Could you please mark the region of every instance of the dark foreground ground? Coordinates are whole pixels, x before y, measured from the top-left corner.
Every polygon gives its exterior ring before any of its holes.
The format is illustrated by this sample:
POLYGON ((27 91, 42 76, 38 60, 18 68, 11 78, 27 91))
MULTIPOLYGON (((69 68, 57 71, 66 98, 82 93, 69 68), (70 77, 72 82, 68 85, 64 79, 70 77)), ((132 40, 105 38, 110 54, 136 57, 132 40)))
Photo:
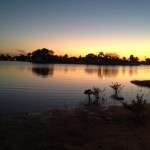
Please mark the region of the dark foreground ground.
POLYGON ((130 113, 122 108, 114 107, 107 110, 102 109, 98 107, 92 107, 87 108, 73 109, 64 109, 58 110, 54 109, 49 111, 45 113, 27 114, 19 114, 8 116, 1 116, 0 123, 0 150, 150 150, 150 127, 149 116, 146 122, 142 125, 138 125, 134 122, 130 113))

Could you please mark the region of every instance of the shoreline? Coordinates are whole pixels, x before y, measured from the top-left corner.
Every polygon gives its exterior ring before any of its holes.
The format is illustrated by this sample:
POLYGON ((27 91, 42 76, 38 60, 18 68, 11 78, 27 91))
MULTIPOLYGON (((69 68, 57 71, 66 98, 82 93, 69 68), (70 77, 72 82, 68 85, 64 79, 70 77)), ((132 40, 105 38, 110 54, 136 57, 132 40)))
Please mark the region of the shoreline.
POLYGON ((64 63, 52 62, 44 62, 46 63, 39 62, 25 61, 11 60, 0 60, 0 62, 23 62, 40 65, 53 65, 57 64, 60 65, 58 64, 66 65, 64 64, 71 65, 87 65, 102 66, 113 66, 111 67, 120 66, 140 66, 144 65, 145 66, 149 66, 150 64, 142 64, 144 63, 138 64, 111 64, 113 63, 107 64, 99 64, 85 63, 66 63, 68 62, 64 63))
POLYGON ((145 87, 150 88, 150 80, 132 80, 131 83, 141 87, 145 87))

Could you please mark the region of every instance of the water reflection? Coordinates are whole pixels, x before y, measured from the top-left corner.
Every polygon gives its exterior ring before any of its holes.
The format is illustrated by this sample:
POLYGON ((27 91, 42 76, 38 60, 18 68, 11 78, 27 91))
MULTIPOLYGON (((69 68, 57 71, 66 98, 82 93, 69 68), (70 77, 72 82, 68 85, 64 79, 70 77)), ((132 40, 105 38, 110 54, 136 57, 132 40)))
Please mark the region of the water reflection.
POLYGON ((133 66, 129 67, 129 75, 132 76, 133 76, 133 75, 138 73, 138 69, 137 66, 131 67, 133 66))
POLYGON ((97 77, 102 78, 111 78, 115 77, 115 78, 121 75, 122 76, 126 75, 131 77, 138 74, 138 67, 134 66, 115 66, 93 66, 89 65, 87 66, 83 66, 65 65, 53 65, 55 64, 47 65, 41 65, 37 64, 39 65, 33 65, 31 71, 36 75, 44 78, 47 77, 52 77, 54 73, 54 70, 57 73, 62 72, 63 70, 64 74, 72 73, 73 75, 76 71, 77 70, 79 75, 83 70, 84 72, 85 73, 91 75, 97 75, 97 77))
MULTIPOLYGON (((130 82, 132 80, 149 80, 150 72, 150 66, 110 66, 78 65, 54 64, 44 65, 27 63, 23 62, 0 62, 0 101, 1 99, 0 108, 0 112, 8 112, 33 111, 46 110, 50 107, 75 106, 82 102, 85 98, 83 92, 86 89, 94 87, 92 86, 98 87, 101 89, 106 88, 106 93, 105 93, 107 101, 106 102, 113 105, 117 105, 118 103, 110 98, 110 97, 113 92, 110 88, 111 83, 116 81, 120 83, 125 86, 121 94, 127 101, 133 100, 136 96, 138 87, 130 82)), ((149 91, 147 88, 143 88, 143 92, 146 100, 150 100, 149 91)))
POLYGON ((138 67, 136 66, 129 66, 131 67, 123 66, 119 67, 121 66, 112 66, 114 67, 110 66, 102 66, 96 67, 86 66, 85 71, 87 74, 98 74, 96 75, 100 78, 109 77, 109 78, 113 77, 117 77, 120 73, 122 75, 126 75, 126 74, 130 76, 137 75, 138 73, 138 67))
POLYGON ((89 66, 88 65, 85 69, 85 72, 89 74, 98 74, 96 75, 100 78, 109 77, 113 77, 117 76, 119 72, 119 68, 117 67, 103 67, 93 68, 89 66))
POLYGON ((47 66, 33 66, 32 68, 32 72, 36 75, 44 78, 48 77, 52 77, 54 73, 54 65, 48 65, 50 66, 45 65, 47 66))
MULTIPOLYGON (((132 76, 138 74, 138 68, 136 66, 132 67, 128 67, 124 66, 120 67, 116 66, 118 67, 112 66, 114 67, 108 66, 103 66, 95 67, 88 65, 90 66, 84 66, 84 69, 85 73, 91 75, 91 74, 95 74, 100 78, 104 78, 109 77, 107 78, 117 77, 119 74, 132 76)), ((67 66, 59 67, 52 64, 50 65, 33 65, 32 67, 32 71, 34 74, 43 78, 50 77, 52 77, 54 73, 54 71, 58 72, 63 71, 65 75, 66 74, 69 72, 73 72, 72 73, 76 71, 76 68, 70 65, 71 66, 67 66)), ((83 70, 78 70, 78 74, 81 71, 83 70)))

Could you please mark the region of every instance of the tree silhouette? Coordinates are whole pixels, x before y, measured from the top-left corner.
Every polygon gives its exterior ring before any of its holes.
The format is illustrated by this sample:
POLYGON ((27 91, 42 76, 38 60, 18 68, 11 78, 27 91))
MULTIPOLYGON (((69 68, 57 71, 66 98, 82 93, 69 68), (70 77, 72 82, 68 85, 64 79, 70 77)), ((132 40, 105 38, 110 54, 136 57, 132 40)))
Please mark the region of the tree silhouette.
POLYGON ((39 49, 33 52, 31 58, 33 62, 37 62, 42 63, 50 62, 51 57, 52 58, 54 54, 53 50, 45 49, 47 48, 41 48, 43 49, 39 49))
POLYGON ((129 60, 131 63, 138 63, 139 59, 138 57, 134 57, 134 55, 130 55, 129 60))
POLYGON ((145 63, 149 65, 150 63, 150 58, 146 58, 145 61, 145 63))
POLYGON ((100 93, 100 89, 95 87, 93 89, 93 94, 95 98, 94 104, 98 105, 99 103, 100 94, 99 96, 100 93))
POLYGON ((113 98, 119 100, 124 100, 124 98, 119 96, 119 92, 121 91, 124 86, 123 87, 120 83, 116 82, 115 83, 111 83, 113 84, 109 86, 114 90, 114 95, 112 95, 113 98))
POLYGON ((38 49, 34 51, 31 53, 26 54, 24 53, 19 55, 13 56, 8 55, 4 54, 0 54, 0 60, 6 60, 15 61, 13 60, 22 61, 29 61, 35 63, 56 63, 75 64, 85 64, 104 65, 131 65, 150 64, 150 60, 148 58, 143 61, 139 61, 139 58, 134 56, 135 55, 130 55, 128 59, 126 57, 120 58, 118 54, 114 53, 106 53, 102 52, 102 51, 97 54, 90 53, 85 56, 86 57, 81 56, 77 57, 74 56, 70 57, 66 54, 63 56, 58 55, 54 55, 54 51, 46 48, 41 48, 43 49, 38 49))
POLYGON ((88 53, 85 57, 86 63, 89 64, 98 64, 98 59, 96 58, 98 58, 95 54, 91 53, 89 55, 88 53))

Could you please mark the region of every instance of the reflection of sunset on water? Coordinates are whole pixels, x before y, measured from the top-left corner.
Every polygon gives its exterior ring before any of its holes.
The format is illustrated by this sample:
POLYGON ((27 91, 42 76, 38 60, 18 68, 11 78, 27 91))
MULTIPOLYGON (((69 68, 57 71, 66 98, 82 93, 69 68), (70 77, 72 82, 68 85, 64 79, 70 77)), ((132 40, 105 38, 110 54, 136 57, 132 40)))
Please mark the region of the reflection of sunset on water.
MULTIPOLYGON (((110 95, 112 92, 110 85, 114 82, 118 82, 125 86, 123 87, 122 95, 126 97, 130 101, 136 94, 140 88, 129 81, 134 80, 148 80, 150 75, 150 66, 106 66, 84 65, 75 65, 55 64, 43 65, 26 63, 12 62, 2 62, 0 65, 0 89, 1 87, 0 96, 0 100, 6 100, 9 102, 13 102, 12 106, 12 111, 16 104, 20 106, 18 109, 26 110, 30 104, 39 106, 34 107, 39 110, 54 106, 63 106, 64 104, 70 106, 76 105, 85 98, 83 92, 85 89, 94 87, 95 86, 101 88, 101 89, 106 88, 106 93, 108 100, 110 95)), ((142 88, 146 98, 149 99, 148 94, 150 89, 142 88)), ((2 103, 0 107, 7 108, 7 105, 2 105, 2 103)), ((110 103, 115 104, 112 100, 110 103)), ((34 109, 30 105, 30 109, 34 109)))

